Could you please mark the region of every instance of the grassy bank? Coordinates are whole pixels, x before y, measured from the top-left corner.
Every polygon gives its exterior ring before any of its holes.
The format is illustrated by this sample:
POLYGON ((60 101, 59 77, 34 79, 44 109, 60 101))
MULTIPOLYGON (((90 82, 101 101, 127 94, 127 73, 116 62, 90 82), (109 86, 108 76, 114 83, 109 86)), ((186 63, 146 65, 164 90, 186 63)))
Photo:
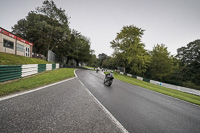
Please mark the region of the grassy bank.
POLYGON ((30 64, 46 64, 51 63, 44 60, 33 58, 27 57, 16 55, 11 54, 3 53, 0 52, 0 65, 15 65, 30 64))
POLYGON ((29 77, 25 77, 17 80, 6 82, 8 83, 1 83, 0 86, 0 96, 6 95, 12 93, 20 91, 27 90, 42 86, 52 83, 69 78, 74 77, 74 69, 64 68, 60 69, 56 69, 51 71, 46 71, 42 73, 37 74, 29 77))
POLYGON ((94 69, 94 67, 84 66, 85 68, 90 69, 94 69))
POLYGON ((199 105, 200 105, 200 96, 198 96, 190 94, 175 90, 171 89, 156 85, 146 82, 123 75, 117 74, 119 73, 114 72, 114 76, 116 80, 117 79, 134 85, 138 86, 154 91, 167 95, 180 99, 186 101, 199 105))

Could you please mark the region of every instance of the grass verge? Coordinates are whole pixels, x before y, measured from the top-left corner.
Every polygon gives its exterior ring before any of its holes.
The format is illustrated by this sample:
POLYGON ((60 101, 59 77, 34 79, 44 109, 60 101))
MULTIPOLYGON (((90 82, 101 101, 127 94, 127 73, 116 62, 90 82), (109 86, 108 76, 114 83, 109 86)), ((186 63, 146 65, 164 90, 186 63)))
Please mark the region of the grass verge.
POLYGON ((85 68, 90 69, 94 69, 94 67, 84 66, 85 68))
POLYGON ((33 58, 21 56, 12 54, 2 53, 0 51, 0 65, 15 65, 30 64, 49 64, 51 63, 44 60, 33 58))
POLYGON ((69 78, 74 77, 74 69, 68 68, 60 68, 62 69, 57 69, 50 71, 46 71, 42 73, 39 73, 35 75, 29 77, 25 77, 18 80, 16 80, 6 83, 1 83, 0 86, 0 96, 6 95, 11 93, 20 91, 27 90, 42 86, 52 83, 69 78))
POLYGON ((83 67, 93 71, 97 71, 94 69, 94 67, 85 66, 83 67))
POLYGON ((156 85, 146 82, 123 75, 121 75, 118 73, 114 72, 114 78, 131 84, 145 88, 153 91, 161 93, 167 95, 180 99, 186 101, 199 105, 200 105, 200 96, 194 95, 187 93, 186 93, 176 90, 171 89, 164 87, 156 85))

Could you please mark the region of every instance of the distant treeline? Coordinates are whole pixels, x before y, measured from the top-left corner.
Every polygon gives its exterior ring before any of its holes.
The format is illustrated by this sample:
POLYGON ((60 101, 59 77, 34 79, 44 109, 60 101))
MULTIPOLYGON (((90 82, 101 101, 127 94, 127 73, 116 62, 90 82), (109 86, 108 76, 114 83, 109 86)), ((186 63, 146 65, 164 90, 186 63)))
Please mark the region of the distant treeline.
POLYGON ((163 44, 158 44, 154 46, 152 51, 148 51, 144 48, 145 44, 141 40, 144 30, 135 26, 132 25, 128 26, 124 26, 121 31, 117 34, 116 38, 111 42, 111 46, 114 50, 112 57, 108 57, 105 53, 99 54, 99 58, 95 60, 95 57, 93 60, 97 62, 89 65, 93 66, 98 65, 104 68, 118 69, 116 67, 124 67, 127 73, 136 75, 163 82, 187 87, 191 88, 200 89, 200 39, 194 40, 196 41, 191 42, 184 47, 178 48, 177 51, 178 54, 175 56, 170 55, 170 52, 168 52, 167 47, 163 44))

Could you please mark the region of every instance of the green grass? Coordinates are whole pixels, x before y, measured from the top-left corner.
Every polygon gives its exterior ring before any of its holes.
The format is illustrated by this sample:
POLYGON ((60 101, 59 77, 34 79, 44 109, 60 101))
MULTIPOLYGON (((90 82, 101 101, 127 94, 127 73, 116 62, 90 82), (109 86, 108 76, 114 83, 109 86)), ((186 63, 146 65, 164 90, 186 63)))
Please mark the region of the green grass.
POLYGON ((86 66, 84 66, 85 68, 90 69, 94 69, 94 67, 86 66))
POLYGON ((93 68, 95 67, 85 66, 83 67, 93 71, 97 71, 93 68))
POLYGON ((46 85, 52 83, 69 78, 74 77, 74 69, 68 68, 63 68, 59 69, 55 69, 51 71, 46 71, 42 73, 37 74, 29 77, 25 77, 20 79, 5 83, 1 83, 0 86, 0 96, 1 96, 16 92, 21 91, 27 90, 35 88, 46 85))
POLYGON ((0 65, 15 65, 30 64, 46 64, 50 63, 49 64, 51 63, 44 60, 33 58, 27 57, 16 55, 11 54, 3 53, 0 52, 0 65))
POLYGON ((114 72, 114 78, 131 84, 145 88, 153 91, 161 93, 167 95, 180 99, 186 101, 199 105, 200 105, 200 96, 194 95, 187 93, 186 93, 179 91, 167 88, 153 84, 146 82, 130 77, 124 75, 120 75, 119 73, 114 72))

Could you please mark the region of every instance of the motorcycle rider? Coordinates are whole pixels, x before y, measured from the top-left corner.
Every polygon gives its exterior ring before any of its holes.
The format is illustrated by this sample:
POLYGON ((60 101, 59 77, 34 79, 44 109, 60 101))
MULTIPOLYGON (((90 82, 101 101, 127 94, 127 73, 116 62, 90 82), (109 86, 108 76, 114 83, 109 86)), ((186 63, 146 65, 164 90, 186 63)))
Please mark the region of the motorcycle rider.
POLYGON ((97 74, 100 69, 99 66, 96 70, 96 72, 97 74))
POLYGON ((106 79, 109 80, 107 79, 113 80, 114 79, 113 75, 113 71, 109 72, 111 73, 106 74, 106 79))

